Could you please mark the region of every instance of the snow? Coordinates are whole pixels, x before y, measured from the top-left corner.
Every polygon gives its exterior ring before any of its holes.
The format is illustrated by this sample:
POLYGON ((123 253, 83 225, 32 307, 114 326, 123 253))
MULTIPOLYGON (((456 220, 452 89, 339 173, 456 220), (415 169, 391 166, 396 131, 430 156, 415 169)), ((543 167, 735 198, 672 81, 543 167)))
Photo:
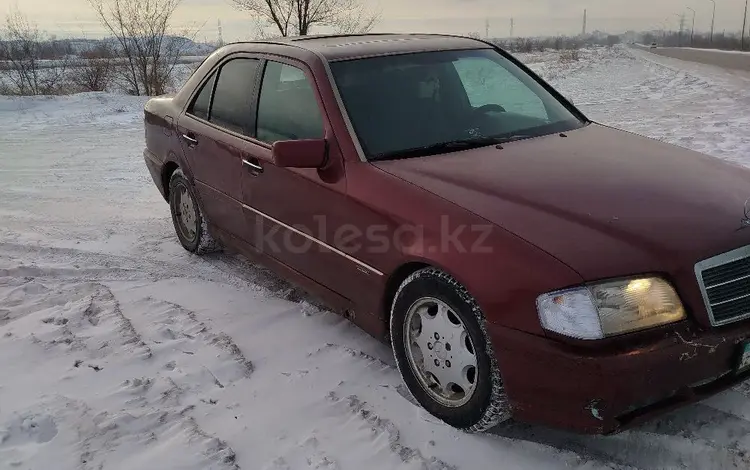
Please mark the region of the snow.
POLYGON ((750 135, 745 131, 750 125, 750 75, 720 69, 713 66, 692 63, 660 56, 635 49, 615 48, 610 51, 605 48, 582 51, 582 61, 560 64, 548 61, 535 68, 565 95, 570 97, 591 119, 745 165, 750 165, 750 135))
MULTIPOLYGON (((260 470, 333 469, 598 469, 747 468, 750 464, 750 388, 747 384, 633 430, 611 437, 587 437, 521 424, 505 425, 486 435, 467 435, 441 424, 414 405, 402 385, 389 349, 264 269, 227 254, 200 258, 187 254, 175 240, 167 206, 154 187, 142 160, 144 99, 101 93, 62 97, 0 98, 0 358, 0 469, 245 469, 260 470)), ((561 62, 553 51, 520 56, 568 96, 592 118, 750 166, 749 89, 743 77, 622 48, 581 51, 581 61, 561 62)))

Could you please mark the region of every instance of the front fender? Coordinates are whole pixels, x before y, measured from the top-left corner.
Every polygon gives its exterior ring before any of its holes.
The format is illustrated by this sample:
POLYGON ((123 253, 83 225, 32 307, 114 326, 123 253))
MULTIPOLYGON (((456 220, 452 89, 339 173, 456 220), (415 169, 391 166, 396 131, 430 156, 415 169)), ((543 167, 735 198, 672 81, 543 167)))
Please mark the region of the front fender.
POLYGON ((466 217, 452 224, 444 223, 440 229, 425 230, 421 237, 402 249, 402 256, 411 262, 416 262, 436 267, 451 275, 466 288, 477 301, 490 323, 539 335, 544 334, 538 319, 536 308, 536 298, 543 293, 578 284, 584 280, 571 268, 539 248, 490 223, 466 217))

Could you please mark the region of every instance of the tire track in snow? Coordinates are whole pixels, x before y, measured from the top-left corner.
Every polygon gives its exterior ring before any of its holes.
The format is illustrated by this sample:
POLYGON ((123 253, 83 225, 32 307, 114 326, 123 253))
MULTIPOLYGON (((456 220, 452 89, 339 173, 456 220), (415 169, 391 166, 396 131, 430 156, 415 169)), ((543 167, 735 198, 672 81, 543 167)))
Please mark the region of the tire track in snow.
MULTIPOLYGON (((26 340, 41 346, 43 352, 72 365, 71 373, 62 376, 67 388, 77 380, 87 381, 90 374, 96 374, 98 386, 93 396, 72 398, 54 394, 52 402, 42 394, 43 401, 27 413, 30 419, 43 419, 40 409, 57 409, 56 426, 78 435, 81 470, 98 470, 133 457, 128 451, 135 441, 145 452, 160 454, 164 445, 181 447, 187 456, 193 448, 205 460, 202 469, 239 470, 234 450, 223 440, 204 431, 193 413, 219 403, 216 392, 250 376, 254 367, 229 336, 222 332, 215 332, 192 311, 177 305, 148 298, 124 306, 108 286, 100 283, 62 279, 0 278, 0 297, 16 301, 13 306, 24 311, 5 324, 4 329, 25 328, 31 332, 26 336, 18 336, 16 341, 26 340), (134 369, 143 375, 126 379, 108 390, 107 384, 134 369), (191 354, 183 354, 178 350, 181 345, 190 345, 191 354)), ((14 439, 3 438, 3 422, 0 418, 0 440, 16 445, 14 439)), ((14 446, 7 451, 17 453, 14 446)))
POLYGON ((340 398, 336 392, 330 392, 327 398, 335 410, 342 415, 346 421, 342 426, 342 432, 351 432, 355 434, 364 428, 373 440, 373 444, 387 446, 392 454, 398 457, 404 464, 417 466, 426 470, 458 470, 457 466, 451 465, 435 457, 426 457, 417 449, 402 444, 399 430, 392 421, 380 418, 371 408, 356 395, 352 395, 340 398))
MULTIPOLYGON (((181 336, 189 340, 201 341, 206 346, 211 346, 227 352, 229 358, 240 366, 244 372, 244 377, 249 379, 254 369, 252 362, 248 360, 230 336, 224 332, 214 333, 211 327, 199 319, 196 313, 177 304, 148 297, 142 301, 149 306, 143 309, 144 315, 155 324, 162 337, 174 340, 181 336)), ((151 339, 158 344, 162 343, 162 339, 151 339)))
POLYGON ((397 424, 389 419, 381 418, 374 409, 358 395, 347 392, 347 384, 360 383, 359 377, 342 377, 335 389, 331 390, 327 378, 320 376, 334 370, 350 369, 352 364, 356 364, 358 375, 369 377, 383 389, 390 388, 397 376, 394 366, 360 350, 331 343, 327 343, 308 352, 301 362, 295 363, 296 372, 285 372, 281 374, 288 378, 286 390, 301 388, 319 397, 310 405, 302 405, 312 414, 324 416, 324 420, 309 422, 310 428, 295 435, 296 442, 286 449, 279 448, 277 455, 261 468, 265 470, 299 470, 303 468, 334 470, 346 468, 343 463, 348 457, 340 453, 344 448, 348 456, 355 455, 363 462, 379 462, 379 468, 395 469, 420 468, 426 470, 458 470, 458 466, 446 462, 434 456, 425 456, 419 449, 405 445, 397 424))
POLYGON ((384 360, 357 348, 331 343, 327 343, 313 349, 293 365, 297 370, 283 373, 288 379, 286 387, 290 389, 299 388, 320 397, 314 401, 314 405, 306 404, 305 408, 323 408, 317 413, 324 417, 310 422, 312 427, 297 437, 299 444, 272 459, 263 469, 286 470, 290 468, 308 468, 298 463, 316 452, 338 465, 345 459, 332 450, 344 448, 365 461, 379 462, 382 468, 466 469, 479 468, 493 468, 498 465, 498 456, 508 453, 509 459, 501 465, 508 469, 543 468, 629 469, 635 467, 615 464, 608 456, 597 457, 589 455, 579 457, 568 450, 516 440, 503 439, 492 435, 471 435, 454 429, 430 416, 404 393, 400 377, 390 357, 384 360), (345 376, 335 375, 336 370, 347 370, 353 372, 345 376), (315 441, 314 450, 299 450, 308 447, 310 441, 315 441), (338 383, 333 389, 326 383, 338 383))
MULTIPOLYGON (((217 396, 217 392, 250 378, 254 370, 253 364, 243 353, 230 336, 223 332, 216 332, 193 311, 173 303, 146 297, 131 304, 130 309, 141 313, 138 318, 131 315, 132 323, 140 326, 146 341, 154 345, 155 362, 162 365, 156 373, 156 379, 167 383, 168 387, 159 393, 158 408, 169 407, 177 409, 183 425, 189 432, 191 439, 201 441, 206 447, 204 453, 227 469, 240 469, 234 450, 224 440, 205 432, 191 412, 204 405, 212 406, 218 403, 218 399, 209 397, 217 396)), ((144 384, 142 380, 134 379, 130 384, 136 388, 149 390, 154 379, 150 379, 144 384)))
MULTIPOLYGON (((171 459, 169 455, 160 455, 160 452, 180 451, 187 461, 196 461, 207 470, 239 470, 234 451, 223 441, 205 433, 188 413, 192 408, 174 409, 164 409, 147 404, 137 407, 125 406, 116 412, 99 409, 88 403, 70 397, 58 396, 55 400, 55 408, 59 410, 54 418, 65 426, 70 425, 78 436, 79 441, 77 445, 81 470, 101 470, 110 466, 120 466, 132 457, 130 449, 133 444, 138 444, 158 462, 171 459)), ((126 382, 121 391, 126 392, 128 386, 126 382)))
MULTIPOLYGON (((15 341, 26 340, 41 345, 45 354, 71 364, 76 359, 70 373, 65 373, 57 384, 69 389, 75 381, 87 381, 94 373, 98 385, 90 397, 68 396, 57 391, 57 386, 26 390, 27 394, 41 393, 41 402, 4 424, 5 413, 0 419, 0 456, 7 456, 19 468, 42 451, 59 431, 67 441, 72 434, 79 454, 78 462, 80 470, 98 470, 123 463, 137 456, 131 455, 133 443, 159 461, 171 461, 175 455, 184 455, 186 464, 199 464, 201 469, 222 470, 237 470, 236 455, 226 442, 204 431, 192 415, 197 405, 183 403, 183 399, 198 400, 191 395, 196 388, 179 384, 179 373, 170 378, 159 369, 160 361, 168 359, 162 350, 154 352, 147 346, 111 290, 102 284, 47 280, 45 286, 34 279, 22 279, 15 283, 4 279, 0 281, 0 295, 7 289, 17 293, 20 286, 24 295, 11 296, 25 312, 5 325, 4 330, 24 326, 33 333, 17 337, 15 341), (112 387, 106 385, 129 370, 135 370, 152 376, 128 379, 112 387), (38 440, 32 432, 36 428, 53 437, 38 440)), ((213 335, 214 341, 204 347, 237 353, 222 335, 213 335)), ((203 388, 207 390, 214 385, 204 382, 203 388)), ((173 372, 177 367, 165 367, 166 372, 173 372)), ((205 355, 215 357, 213 350, 205 355)))
POLYGON ((223 283, 244 287, 248 285, 240 276, 227 271, 217 272, 206 267, 197 270, 194 264, 181 263, 150 259, 147 253, 141 253, 139 257, 119 255, 67 248, 40 247, 14 243, 0 243, 0 254, 10 260, 5 262, 12 266, 0 268, 0 276, 17 277, 46 277, 58 279, 110 281, 142 280, 149 281, 171 278, 182 278, 223 283), (29 265, 29 259, 41 261, 29 265))
POLYGON ((96 351, 97 356, 102 356, 112 349, 110 342, 115 341, 121 347, 125 347, 146 359, 152 356, 150 348, 145 345, 128 320, 122 313, 119 303, 110 290, 105 286, 96 282, 69 283, 51 279, 46 280, 28 276, 23 278, 0 277, 0 300, 15 308, 13 316, 7 316, 0 324, 12 327, 12 323, 22 321, 29 315, 41 315, 40 322, 47 327, 31 333, 31 340, 48 348, 62 347, 66 352, 87 351, 96 351), (106 336, 108 331, 112 331, 105 340, 100 340, 97 331, 106 336))
MULTIPOLYGON (((164 261, 159 252, 162 241, 137 256, 118 255, 71 248, 47 247, 18 243, 0 242, 0 259, 6 259, 0 266, 0 277, 41 277, 59 279, 107 281, 155 281, 170 278, 192 279, 266 291, 276 297, 293 302, 305 301, 321 306, 320 302, 301 289, 280 278, 268 269, 251 263, 238 255, 218 253, 198 258, 186 253, 182 257, 185 261, 176 260, 164 261), (43 260, 43 264, 29 264, 29 258, 43 260), (195 267, 198 259, 200 268, 195 267)), ((170 240, 176 242, 175 236, 169 236, 170 240)))
POLYGON ((153 365, 158 367, 154 372, 154 378, 133 378, 125 381, 115 395, 134 395, 125 402, 136 405, 125 414, 136 416, 139 420, 157 417, 157 425, 148 431, 148 442, 155 442, 174 432, 184 433, 185 443, 190 446, 198 446, 207 461, 206 469, 239 470, 235 452, 224 440, 206 432, 192 414, 200 403, 217 402, 204 399, 203 395, 210 395, 216 387, 223 389, 225 385, 249 377, 253 370, 252 364, 225 333, 212 333, 211 328, 197 318, 196 313, 178 305, 146 297, 129 308, 142 312, 143 318, 125 317, 131 330, 135 332, 134 324, 140 325, 145 336, 138 335, 142 342, 147 341, 154 345, 153 365), (216 365, 224 363, 230 358, 241 369, 240 373, 220 374, 224 383, 220 382, 213 370, 222 369, 216 365), (171 342, 191 345, 189 351, 171 342), (215 362, 207 366, 201 361, 210 358, 215 362))

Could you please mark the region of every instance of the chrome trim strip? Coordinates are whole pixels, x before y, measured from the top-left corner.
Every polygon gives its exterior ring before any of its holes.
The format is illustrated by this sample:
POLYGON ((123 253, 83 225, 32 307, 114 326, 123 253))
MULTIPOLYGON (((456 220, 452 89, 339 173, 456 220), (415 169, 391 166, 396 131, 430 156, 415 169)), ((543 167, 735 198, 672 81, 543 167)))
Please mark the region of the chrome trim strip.
POLYGON ((309 240, 322 246, 354 263, 363 268, 371 272, 380 276, 384 276, 384 273, 369 265, 328 244, 309 235, 273 217, 245 204, 241 204, 243 208, 253 212, 260 216, 272 221, 291 231, 304 237, 309 240))
POLYGON ((724 282, 707 287, 708 290, 712 289, 726 285, 736 282, 748 279, 750 279, 750 275, 746 275, 748 276, 742 276, 733 280, 724 282))
POLYGON ((748 245, 716 256, 699 262, 695 264, 694 270, 699 287, 706 307, 710 322, 712 326, 721 326, 745 320, 750 318, 750 312, 743 315, 720 321, 715 320, 712 306, 708 298, 708 291, 702 277, 702 272, 707 269, 723 265, 746 258, 750 258, 750 245, 748 245))
POLYGON ((713 307, 721 305, 739 300, 750 297, 750 293, 745 295, 733 298, 723 301, 712 304, 711 303, 711 307, 713 307))

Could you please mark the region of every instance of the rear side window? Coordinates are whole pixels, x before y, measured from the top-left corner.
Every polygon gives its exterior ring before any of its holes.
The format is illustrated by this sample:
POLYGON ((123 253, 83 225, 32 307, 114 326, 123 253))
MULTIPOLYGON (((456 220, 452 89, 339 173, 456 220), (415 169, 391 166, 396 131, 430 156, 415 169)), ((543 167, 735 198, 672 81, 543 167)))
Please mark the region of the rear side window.
POLYGON ((212 91, 216 76, 215 72, 204 84, 201 89, 201 90, 189 108, 187 112, 201 119, 208 120, 209 116, 209 110, 212 91))
POLYGON ((210 111, 209 121, 229 130, 247 135, 251 135, 253 123, 252 98, 253 88, 258 70, 259 61, 254 59, 246 59, 242 58, 229 61, 220 69, 210 111))
POLYGON ((257 118, 257 139, 268 143, 272 143, 280 140, 293 140, 323 138, 324 134, 323 120, 313 87, 301 69, 269 60, 266 66, 260 93, 257 118))

